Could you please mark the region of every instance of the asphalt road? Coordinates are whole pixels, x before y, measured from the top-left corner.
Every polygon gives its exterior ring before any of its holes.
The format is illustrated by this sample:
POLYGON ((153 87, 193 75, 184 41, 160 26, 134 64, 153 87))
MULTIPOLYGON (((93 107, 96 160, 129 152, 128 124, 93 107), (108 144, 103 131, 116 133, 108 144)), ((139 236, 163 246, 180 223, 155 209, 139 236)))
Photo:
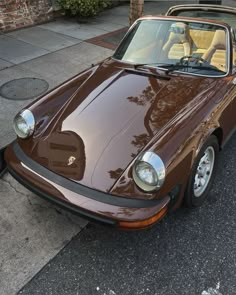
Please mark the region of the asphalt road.
POLYGON ((100 226, 90 224, 80 233, 51 261, 21 290, 19 294, 41 294, 118 295, 137 295, 141 294, 148 295, 193 295, 232 295, 236 294, 236 164, 236 136, 235 134, 220 156, 217 176, 212 190, 207 201, 203 207, 190 211, 185 208, 180 209, 174 213, 168 215, 159 224, 148 230, 140 232, 123 232, 100 226))

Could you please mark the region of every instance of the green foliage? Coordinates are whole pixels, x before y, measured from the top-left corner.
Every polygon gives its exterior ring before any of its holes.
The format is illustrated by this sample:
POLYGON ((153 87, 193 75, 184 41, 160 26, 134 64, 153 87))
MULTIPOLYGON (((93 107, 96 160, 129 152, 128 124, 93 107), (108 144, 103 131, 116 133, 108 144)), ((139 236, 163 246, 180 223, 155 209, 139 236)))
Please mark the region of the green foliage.
POLYGON ((78 15, 83 17, 94 16, 98 14, 98 13, 111 5, 111 0, 58 0, 59 5, 68 13, 72 14, 73 15, 78 15))

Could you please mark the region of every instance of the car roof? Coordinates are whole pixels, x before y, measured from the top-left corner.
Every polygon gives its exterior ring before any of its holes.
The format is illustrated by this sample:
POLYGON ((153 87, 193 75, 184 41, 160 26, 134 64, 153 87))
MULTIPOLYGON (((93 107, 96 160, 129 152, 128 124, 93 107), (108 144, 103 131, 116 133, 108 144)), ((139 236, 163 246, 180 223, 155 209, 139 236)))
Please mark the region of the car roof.
MULTIPOLYGON (((170 7, 166 14, 166 16, 174 16, 173 13, 176 12, 198 11, 206 12, 210 12, 215 13, 213 12, 224 13, 230 15, 235 19, 235 20, 232 24, 232 21, 229 22, 225 20, 219 20, 217 21, 223 22, 233 29, 234 31, 236 27, 236 9, 236 8, 227 6, 216 5, 198 4, 188 4, 184 5, 178 5, 170 7)), ((203 19, 210 21, 215 20, 215 19, 209 17, 207 17, 203 19)), ((177 14, 177 16, 181 16, 179 15, 177 14)))
POLYGON ((229 13, 234 14, 236 15, 236 8, 227 6, 218 5, 200 4, 187 4, 183 5, 177 5, 170 7, 166 14, 166 15, 170 15, 173 11, 180 10, 189 10, 194 9, 205 10, 203 11, 209 10, 219 12, 225 12, 229 13))
POLYGON ((218 25, 223 26, 229 29, 230 31, 230 25, 222 21, 208 19, 202 18, 179 16, 170 16, 164 15, 166 16, 160 15, 145 15, 147 16, 143 16, 136 21, 142 20, 153 19, 154 19, 179 20, 187 21, 191 21, 199 23, 209 23, 218 25))

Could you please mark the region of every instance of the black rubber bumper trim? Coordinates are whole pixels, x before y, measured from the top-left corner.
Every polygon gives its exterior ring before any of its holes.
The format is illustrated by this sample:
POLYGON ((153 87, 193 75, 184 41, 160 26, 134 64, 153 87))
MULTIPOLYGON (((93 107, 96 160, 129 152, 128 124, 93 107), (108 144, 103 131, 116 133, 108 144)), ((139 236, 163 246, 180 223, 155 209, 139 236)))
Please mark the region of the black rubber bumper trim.
POLYGON ((130 208, 148 208, 160 205, 163 205, 163 200, 145 200, 135 199, 120 197, 99 191, 90 188, 77 183, 55 173, 42 166, 28 157, 22 150, 18 143, 14 141, 13 146, 13 150, 17 158, 33 171, 51 181, 67 189, 90 199, 96 200, 96 201, 108 204, 115 206, 130 208))
POLYGON ((104 224, 114 226, 118 226, 118 222, 105 218, 99 216, 95 214, 92 214, 84 210, 82 210, 78 207, 60 199, 49 195, 45 192, 39 189, 31 184, 26 180, 17 174, 12 168, 8 166, 7 169, 10 174, 20 183, 28 189, 39 196, 40 197, 50 202, 55 204, 63 209, 65 209, 75 214, 85 218, 90 221, 94 222, 95 221, 104 224))

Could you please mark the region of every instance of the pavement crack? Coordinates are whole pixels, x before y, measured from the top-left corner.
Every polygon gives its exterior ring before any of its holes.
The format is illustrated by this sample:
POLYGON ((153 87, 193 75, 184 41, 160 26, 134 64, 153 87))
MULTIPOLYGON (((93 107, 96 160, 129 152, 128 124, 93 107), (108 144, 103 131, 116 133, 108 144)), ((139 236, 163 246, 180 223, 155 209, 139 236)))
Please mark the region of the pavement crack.
POLYGON ((25 195, 29 204, 29 205, 33 207, 34 206, 32 202, 31 201, 31 197, 30 196, 26 194, 27 195, 25 195))
POLYGON ((79 224, 74 221, 73 220, 68 214, 63 214, 68 221, 73 224, 77 226, 79 226, 79 228, 81 228, 79 224))
POLYGON ((26 196, 28 195, 20 191, 12 185, 10 181, 3 179, 0 180, 2 181, 12 188, 15 192, 20 194, 24 196, 26 196))
POLYGON ((67 218, 68 222, 72 223, 72 224, 80 227, 70 216, 57 208, 53 206, 47 205, 49 206, 44 206, 43 204, 35 202, 32 202, 31 195, 27 194, 27 192, 25 192, 25 193, 19 190, 12 184, 10 180, 1 178, 3 179, 0 180, 3 182, 11 188, 16 193, 21 195, 26 198, 27 201, 30 206, 32 207, 33 211, 41 210, 43 211, 47 210, 51 210, 55 212, 57 214, 63 215, 66 220, 67 218))

